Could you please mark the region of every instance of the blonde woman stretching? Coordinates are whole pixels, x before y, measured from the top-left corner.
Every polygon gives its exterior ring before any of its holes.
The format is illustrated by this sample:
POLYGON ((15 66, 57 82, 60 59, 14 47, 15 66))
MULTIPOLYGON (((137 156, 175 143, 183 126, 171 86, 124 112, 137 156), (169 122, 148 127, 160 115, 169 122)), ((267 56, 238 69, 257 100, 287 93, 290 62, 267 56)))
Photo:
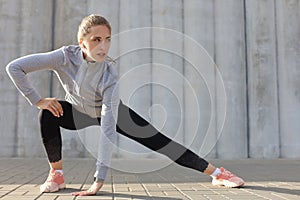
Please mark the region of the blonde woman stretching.
POLYGON ((93 14, 84 18, 79 26, 78 33, 78 45, 65 46, 51 52, 35 54, 19 58, 9 63, 6 68, 10 77, 18 89, 27 100, 41 110, 39 115, 42 140, 47 154, 50 166, 50 172, 45 183, 40 186, 40 192, 55 192, 66 187, 64 180, 62 164, 62 144, 60 127, 72 130, 76 130, 95 125, 100 125, 101 131, 98 158, 96 164, 95 180, 88 190, 73 193, 73 195, 95 195, 103 185, 111 157, 112 147, 115 142, 117 132, 155 151, 165 155, 178 164, 193 169, 211 176, 213 185, 220 185, 228 187, 240 187, 244 185, 243 180, 221 167, 217 168, 188 149, 172 140, 161 133, 150 124, 120 101, 117 87, 118 77, 113 63, 107 55, 110 47, 111 37, 111 27, 108 21, 101 16, 93 14), (32 86, 27 78, 27 74, 39 70, 51 70, 55 72, 66 93, 65 100, 61 101, 54 98, 45 98, 40 96, 32 86))

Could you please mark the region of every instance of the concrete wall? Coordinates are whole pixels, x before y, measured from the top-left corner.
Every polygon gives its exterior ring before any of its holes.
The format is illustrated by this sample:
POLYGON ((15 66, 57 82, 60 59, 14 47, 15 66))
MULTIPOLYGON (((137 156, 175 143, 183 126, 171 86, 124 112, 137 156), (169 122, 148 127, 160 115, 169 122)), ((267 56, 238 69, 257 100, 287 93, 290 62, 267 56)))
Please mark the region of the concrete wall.
MULTIPOLYGON (((2 128, 0 132, 1 137, 0 148, 0 156, 44 156, 43 148, 41 144, 41 140, 39 136, 39 130, 37 117, 38 111, 36 108, 29 106, 28 102, 18 93, 12 83, 9 79, 5 71, 5 65, 12 59, 31 53, 42 52, 51 49, 52 31, 52 24, 51 20, 52 12, 52 1, 41 1, 37 0, 25 2, 16 0, 6 1, 0 0, 0 19, 1 29, 0 33, 2 45, 1 49, 1 53, 0 89, 2 96, 0 109, 3 114, 0 116, 0 123, 2 128)), ((30 78, 37 89, 43 96, 48 96, 50 85, 49 72, 43 72, 30 74, 30 78)))
MULTIPOLYGON (((88 0, 84 1, 64 0, 54 0, 50 1, 30 0, 25 2, 16 0, 0 0, 1 47, 0 90, 3 97, 0 104, 1 113, 0 118, 0 157, 45 157, 41 142, 37 116, 39 110, 30 106, 14 87, 5 72, 5 65, 14 58, 31 53, 48 51, 65 45, 76 44, 77 27, 83 17, 91 13, 98 13, 106 17, 111 23, 113 30, 113 39, 110 53, 116 60, 120 75, 120 91, 121 99, 170 137, 187 146, 202 156, 213 158, 235 159, 242 158, 300 158, 300 122, 300 91, 299 87, 300 63, 300 26, 299 22, 300 2, 296 0, 237 0, 217 1, 195 0, 184 1, 180 0, 165 1, 151 0, 88 0)), ((100 131, 96 126, 78 132, 63 130, 63 151, 65 157, 85 157, 94 155, 97 144, 95 138, 100 131)), ((30 75, 31 80, 44 97, 51 95, 64 98, 64 93, 56 77, 49 72, 37 72, 30 75)), ((159 157, 159 155, 119 135, 117 143, 120 148, 115 150, 114 156, 125 157, 159 157)))

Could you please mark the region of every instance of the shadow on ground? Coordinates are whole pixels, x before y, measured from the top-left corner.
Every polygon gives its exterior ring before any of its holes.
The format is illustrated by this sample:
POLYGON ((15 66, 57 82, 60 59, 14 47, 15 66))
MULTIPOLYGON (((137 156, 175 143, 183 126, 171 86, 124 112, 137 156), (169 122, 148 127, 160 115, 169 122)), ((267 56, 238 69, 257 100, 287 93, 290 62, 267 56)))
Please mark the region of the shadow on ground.
POLYGON ((249 190, 253 190, 254 192, 261 191, 266 191, 271 192, 284 194, 295 195, 300 196, 300 190, 289 189, 285 188, 277 187, 271 187, 255 186, 245 186, 244 189, 249 190))

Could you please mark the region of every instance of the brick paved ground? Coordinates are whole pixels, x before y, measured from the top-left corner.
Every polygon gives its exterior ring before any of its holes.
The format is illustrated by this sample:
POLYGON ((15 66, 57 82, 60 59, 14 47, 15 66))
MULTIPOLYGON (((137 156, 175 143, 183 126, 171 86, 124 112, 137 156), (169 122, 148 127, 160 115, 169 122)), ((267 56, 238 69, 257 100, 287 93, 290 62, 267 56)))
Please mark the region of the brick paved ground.
MULTIPOLYGON (((45 159, 22 159, 16 158, 12 159, 0 159, 0 200, 33 200, 33 199, 46 200, 102 199, 152 199, 156 200, 161 199, 170 200, 193 199, 197 200, 206 199, 218 200, 221 199, 247 199, 251 200, 256 199, 300 199, 300 160, 250 160, 230 161, 210 160, 219 167, 220 164, 243 177, 247 182, 244 188, 236 189, 230 189, 222 187, 215 187, 210 184, 210 178, 192 170, 186 169, 174 164, 160 170, 154 172, 141 174, 132 174, 111 170, 108 175, 106 183, 102 189, 96 196, 86 197, 76 197, 70 196, 71 192, 83 189, 87 189, 92 182, 92 178, 94 171, 95 160, 89 159, 68 159, 64 161, 64 172, 67 185, 67 189, 51 194, 39 194, 39 186, 46 178, 49 168, 45 159)), ((158 161, 148 161, 144 160, 145 165, 155 165, 158 161)), ((126 164, 126 161, 117 160, 122 164, 126 164)))

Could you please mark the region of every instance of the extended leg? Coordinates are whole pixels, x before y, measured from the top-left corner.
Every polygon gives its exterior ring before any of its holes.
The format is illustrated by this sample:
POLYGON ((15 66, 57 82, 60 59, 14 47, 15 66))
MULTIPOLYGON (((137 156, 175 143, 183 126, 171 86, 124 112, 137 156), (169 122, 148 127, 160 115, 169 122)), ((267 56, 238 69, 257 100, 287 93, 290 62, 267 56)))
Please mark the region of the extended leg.
POLYGON ((212 185, 223 185, 227 187, 240 187, 244 185, 244 181, 240 178, 233 174, 229 171, 221 167, 220 169, 210 164, 205 160, 200 157, 193 152, 181 145, 176 142, 165 136, 157 130, 150 124, 131 109, 124 105, 125 104, 120 103, 118 116, 117 127, 117 131, 123 135, 134 140, 155 151, 163 154, 167 156, 178 164, 204 173, 213 177, 212 185))
POLYGON ((203 172, 207 169, 209 163, 191 151, 180 144, 172 140, 161 133, 145 120, 131 109, 120 102, 119 109, 117 125, 117 131, 123 135, 134 140, 155 151, 161 153, 165 155, 180 165, 194 169, 203 172))

